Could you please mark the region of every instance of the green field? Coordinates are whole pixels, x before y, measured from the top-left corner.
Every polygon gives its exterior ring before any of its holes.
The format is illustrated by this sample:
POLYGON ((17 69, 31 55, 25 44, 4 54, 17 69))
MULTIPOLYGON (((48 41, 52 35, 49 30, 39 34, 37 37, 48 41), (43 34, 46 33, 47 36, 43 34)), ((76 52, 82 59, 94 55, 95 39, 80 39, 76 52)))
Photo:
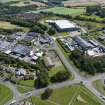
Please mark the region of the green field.
POLYGON ((18 84, 19 84, 17 87, 18 91, 21 93, 25 93, 33 90, 34 86, 34 80, 21 80, 21 82, 20 80, 18 84))
POLYGON ((0 105, 3 105, 7 102, 12 99, 13 95, 11 91, 8 87, 5 86, 0 84, 0 105))
MULTIPOLYGON (((97 97, 93 95, 90 91, 83 86, 78 84, 79 85, 74 85, 66 87, 64 87, 60 89, 53 90, 53 92, 51 96, 50 95, 49 99, 45 100, 43 100, 39 97, 41 96, 37 97, 32 97, 32 99, 33 104, 40 105, 101 105, 99 101, 100 101, 97 97)), ((30 101, 31 99, 27 99, 27 101, 30 101)))
POLYGON ((17 29, 21 29, 25 32, 28 32, 29 30, 29 28, 23 27, 18 26, 10 23, 11 22, 1 21, 0 22, 0 29, 5 29, 10 30, 17 29))
POLYGON ((30 12, 37 13, 38 13, 42 11, 43 12, 51 12, 56 14, 60 14, 71 15, 77 15, 82 14, 86 11, 85 10, 84 8, 72 8, 58 7, 52 7, 54 8, 41 9, 40 9, 36 11, 32 11, 30 12))
POLYGON ((26 93, 33 90, 33 87, 22 86, 18 85, 20 86, 17 86, 17 90, 21 93, 26 93))
POLYGON ((97 80, 93 82, 94 87, 102 94, 105 96, 105 85, 104 87, 101 80, 97 80))

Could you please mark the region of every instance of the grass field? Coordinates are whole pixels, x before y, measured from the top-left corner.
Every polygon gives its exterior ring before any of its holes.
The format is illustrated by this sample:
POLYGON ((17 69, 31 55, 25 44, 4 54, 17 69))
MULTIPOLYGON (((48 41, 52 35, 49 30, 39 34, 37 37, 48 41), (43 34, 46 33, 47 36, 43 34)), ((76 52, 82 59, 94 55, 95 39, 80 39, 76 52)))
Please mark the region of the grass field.
POLYGON ((104 87, 101 80, 97 80, 93 82, 94 87, 102 94, 105 96, 105 85, 104 87))
MULTIPOLYGON (((99 101, 96 96, 95 96, 88 90, 83 86, 78 84, 79 85, 74 85, 66 87, 59 89, 53 90, 53 92, 51 96, 50 95, 49 99, 45 100, 43 100, 39 97, 41 96, 37 97, 32 97, 32 101, 34 104, 39 105, 101 105, 99 101)), ((30 101, 31 99, 27 99, 27 101, 30 101)))
POLYGON ((45 12, 51 12, 56 14, 60 14, 71 15, 77 15, 82 14, 86 11, 85 10, 84 8, 72 8, 58 7, 52 7, 54 8, 41 9, 40 9, 36 11, 31 11, 34 13, 38 13, 42 11, 45 12))
POLYGON ((5 29, 12 29, 16 28, 16 25, 12 25, 10 22, 0 21, 0 28, 5 29))
POLYGON ((26 93, 33 90, 33 87, 20 86, 17 86, 17 90, 21 93, 26 93))
POLYGON ((6 87, 5 86, 0 84, 0 105, 3 105, 7 102, 12 99, 13 95, 10 89, 6 87))
POLYGON ((19 82, 19 86, 18 84, 17 88, 20 93, 25 93, 29 91, 33 91, 32 90, 34 87, 34 80, 22 80, 20 81, 19 82))
POLYGON ((29 28, 21 27, 18 26, 10 23, 11 22, 0 21, 0 29, 6 29, 10 30, 18 28, 22 29, 24 32, 28 32, 29 30, 29 28))

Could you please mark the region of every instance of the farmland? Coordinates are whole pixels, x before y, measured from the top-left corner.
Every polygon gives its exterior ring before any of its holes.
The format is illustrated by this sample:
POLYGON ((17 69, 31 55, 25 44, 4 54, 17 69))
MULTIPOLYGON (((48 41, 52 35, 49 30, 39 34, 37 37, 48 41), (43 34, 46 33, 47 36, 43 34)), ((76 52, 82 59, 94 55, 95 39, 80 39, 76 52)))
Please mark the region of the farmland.
POLYGON ((4 21, 0 21, 0 29, 5 29, 10 30, 14 29, 19 28, 26 32, 27 31, 29 31, 29 29, 24 27, 20 27, 16 25, 14 25, 9 22, 4 21))
MULTIPOLYGON (((74 85, 66 87, 65 87, 58 89, 53 90, 53 92, 51 96, 46 100, 43 100, 39 97, 32 97, 32 101, 34 104, 41 105, 56 105, 54 104, 61 105, 101 105, 99 101, 96 96, 95 96, 88 90, 82 85, 78 84, 74 85)), ((31 101, 31 99, 26 99, 29 101, 31 101)))
POLYGON ((85 6, 92 5, 96 5, 100 4, 105 5, 105 1, 103 0, 68 0, 63 2, 64 6, 85 6))
POLYGON ((21 1, 19 0, 0 0, 0 2, 7 3, 5 2, 17 1, 21 1))
POLYGON ((16 6, 20 7, 25 6, 35 5, 39 7, 43 7, 48 6, 43 3, 33 1, 29 0, 28 1, 22 0, 24 1, 20 1, 16 3, 12 3, 11 6, 16 6))
POLYGON ((58 7, 52 7, 54 8, 41 9, 40 9, 36 11, 30 11, 34 13, 45 12, 51 12, 57 14, 71 15, 77 15, 82 14, 86 11, 85 10, 84 8, 72 8, 58 7))

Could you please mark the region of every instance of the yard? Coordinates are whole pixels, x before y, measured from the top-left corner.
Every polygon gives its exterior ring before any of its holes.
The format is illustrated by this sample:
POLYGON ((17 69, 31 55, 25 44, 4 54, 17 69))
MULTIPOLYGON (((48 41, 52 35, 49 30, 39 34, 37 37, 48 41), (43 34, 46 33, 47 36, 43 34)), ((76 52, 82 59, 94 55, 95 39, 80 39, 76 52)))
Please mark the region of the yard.
POLYGON ((3 105, 7 102, 12 99, 13 95, 11 91, 8 87, 5 86, 0 84, 0 105, 3 105))
POLYGON ((40 9, 36 11, 32 11, 30 12, 37 13, 38 13, 42 11, 43 12, 51 12, 57 14, 71 15, 77 15, 82 14, 86 11, 85 10, 84 8, 72 8, 58 7, 54 7, 52 8, 40 9))
MULTIPOLYGON (((65 87, 58 89, 53 90, 53 92, 51 96, 46 100, 42 100, 39 95, 39 97, 32 97, 32 100, 33 104, 42 105, 101 105, 99 101, 96 96, 95 96, 88 90, 82 85, 78 84, 74 85, 66 87, 65 87)), ((31 101, 31 99, 27 99, 27 101, 31 101)))

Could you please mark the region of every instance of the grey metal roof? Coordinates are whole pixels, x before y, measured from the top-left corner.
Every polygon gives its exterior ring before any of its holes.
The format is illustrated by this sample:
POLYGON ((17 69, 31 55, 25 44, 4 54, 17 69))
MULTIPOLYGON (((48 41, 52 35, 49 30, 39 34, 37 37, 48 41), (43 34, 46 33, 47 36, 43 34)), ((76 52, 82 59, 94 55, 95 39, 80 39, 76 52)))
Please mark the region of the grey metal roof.
POLYGON ((99 46, 99 44, 97 42, 93 40, 89 40, 90 43, 95 46, 99 46))
POLYGON ((93 45, 89 43, 80 37, 79 36, 75 36, 77 37, 74 37, 74 41, 76 41, 81 47, 85 49, 86 48, 94 47, 93 46, 93 45))
POLYGON ((25 35, 24 40, 29 41, 31 41, 35 38, 32 36, 26 36, 25 35))
POLYGON ((18 45, 14 48, 12 52, 22 55, 26 56, 27 55, 30 53, 30 48, 27 46, 19 44, 20 45, 18 45))

